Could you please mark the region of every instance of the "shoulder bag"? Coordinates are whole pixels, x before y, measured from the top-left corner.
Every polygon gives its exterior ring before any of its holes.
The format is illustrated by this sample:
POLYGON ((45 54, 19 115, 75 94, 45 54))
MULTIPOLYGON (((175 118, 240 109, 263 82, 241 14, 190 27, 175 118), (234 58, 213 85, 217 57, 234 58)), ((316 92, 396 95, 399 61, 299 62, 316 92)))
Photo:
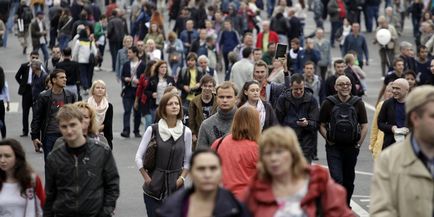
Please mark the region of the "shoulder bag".
POLYGON ((151 138, 149 142, 145 153, 143 157, 143 168, 148 171, 148 175, 149 173, 150 175, 155 168, 156 164, 156 157, 158 145, 156 139, 156 134, 158 130, 158 124, 153 124, 152 127, 152 133, 151 138))

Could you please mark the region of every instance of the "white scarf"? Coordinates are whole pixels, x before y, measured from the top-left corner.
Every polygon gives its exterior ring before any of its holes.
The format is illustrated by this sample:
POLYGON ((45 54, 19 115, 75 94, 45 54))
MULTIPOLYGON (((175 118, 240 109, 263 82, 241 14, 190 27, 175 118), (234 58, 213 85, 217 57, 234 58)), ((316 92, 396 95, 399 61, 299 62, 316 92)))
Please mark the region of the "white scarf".
POLYGON ((165 141, 169 140, 172 136, 175 141, 180 137, 182 136, 184 126, 181 120, 177 120, 176 125, 174 128, 169 128, 166 121, 164 119, 160 119, 158 123, 158 129, 160 136, 163 141, 165 141))
POLYGON ((88 104, 94 108, 96 112, 96 116, 97 122, 99 125, 102 125, 104 121, 107 109, 108 109, 108 101, 106 97, 103 97, 99 105, 98 105, 93 96, 90 96, 88 99, 88 104))
MULTIPOLYGON (((265 107, 261 99, 257 102, 256 109, 258 111, 259 115, 261 130, 263 129, 265 123, 266 113, 265 107)), ((243 105, 246 106, 253 106, 251 105, 247 102, 243 105)))

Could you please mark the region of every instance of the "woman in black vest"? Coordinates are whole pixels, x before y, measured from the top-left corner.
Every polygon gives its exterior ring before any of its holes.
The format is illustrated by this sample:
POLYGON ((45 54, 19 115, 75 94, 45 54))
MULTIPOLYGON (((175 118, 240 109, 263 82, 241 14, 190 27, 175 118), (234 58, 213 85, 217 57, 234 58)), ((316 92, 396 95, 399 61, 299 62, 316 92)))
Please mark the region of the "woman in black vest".
POLYGON ((155 217, 155 211, 161 204, 163 199, 167 197, 184 185, 185 180, 189 166, 189 159, 191 155, 192 139, 192 135, 191 130, 182 123, 183 113, 181 108, 182 102, 178 94, 172 93, 167 93, 161 99, 158 109, 158 114, 161 118, 158 123, 149 126, 144 134, 136 155, 135 160, 140 172, 144 179, 144 201, 146 205, 148 217, 155 217), (147 159, 145 154, 150 142, 156 140, 157 148, 154 160, 155 168, 151 169, 145 169, 143 163, 147 159))

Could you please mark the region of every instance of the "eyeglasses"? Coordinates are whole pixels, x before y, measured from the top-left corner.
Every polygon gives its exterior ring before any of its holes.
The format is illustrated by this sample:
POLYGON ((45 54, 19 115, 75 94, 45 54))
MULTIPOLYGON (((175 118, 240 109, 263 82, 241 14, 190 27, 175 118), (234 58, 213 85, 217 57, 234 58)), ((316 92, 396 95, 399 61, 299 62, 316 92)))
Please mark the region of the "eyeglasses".
POLYGON ((347 86, 351 86, 351 83, 340 83, 338 84, 337 85, 337 86, 342 87, 347 86))

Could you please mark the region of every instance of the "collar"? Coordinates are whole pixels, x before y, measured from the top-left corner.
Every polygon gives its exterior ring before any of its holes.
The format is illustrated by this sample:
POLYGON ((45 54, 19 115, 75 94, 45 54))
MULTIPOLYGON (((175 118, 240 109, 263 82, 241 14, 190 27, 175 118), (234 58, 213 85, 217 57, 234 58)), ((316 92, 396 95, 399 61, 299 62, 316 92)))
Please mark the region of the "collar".
POLYGON ((223 112, 219 107, 217 110, 217 114, 219 119, 224 120, 233 120, 234 115, 237 109, 237 108, 235 105, 234 107, 231 111, 227 112, 223 112))
POLYGON ((429 159, 422 151, 419 144, 418 144, 416 139, 415 138, 413 134, 411 137, 411 146, 413 150, 413 151, 417 157, 425 166, 431 174, 434 180, 434 157, 433 159, 429 159))

